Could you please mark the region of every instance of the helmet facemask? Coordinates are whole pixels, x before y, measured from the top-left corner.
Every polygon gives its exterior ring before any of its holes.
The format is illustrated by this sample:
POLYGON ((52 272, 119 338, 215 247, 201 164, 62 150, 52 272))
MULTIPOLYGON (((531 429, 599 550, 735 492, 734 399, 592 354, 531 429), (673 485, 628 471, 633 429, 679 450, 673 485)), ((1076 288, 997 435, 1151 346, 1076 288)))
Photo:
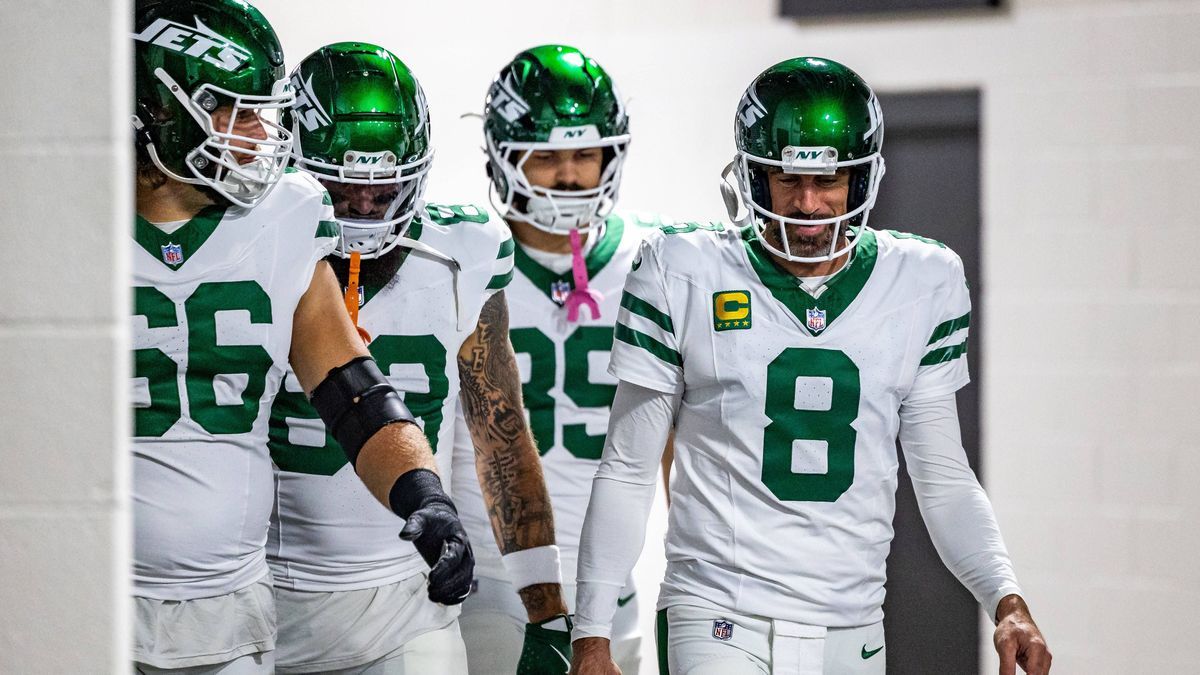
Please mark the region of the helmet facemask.
POLYGON ((781 160, 773 160, 752 155, 743 151, 738 152, 730 168, 736 180, 740 200, 747 210, 745 218, 751 221, 763 247, 778 257, 794 262, 809 263, 827 262, 848 254, 854 246, 854 232, 866 225, 870 210, 874 206, 880 181, 885 171, 884 159, 877 153, 849 161, 838 161, 836 148, 829 147, 804 148, 789 146, 784 149, 781 160), (792 217, 778 212, 771 200, 767 174, 773 170, 800 175, 832 175, 844 168, 850 174, 845 213, 828 218, 810 219, 792 217), (828 247, 823 254, 805 255, 793 251, 788 236, 788 225, 809 226, 832 225, 828 247), (774 245, 766 234, 769 228, 777 228, 779 246, 774 245))
MULTIPOLYGON (((356 251, 364 259, 380 258, 399 244, 419 211, 433 157, 432 149, 416 160, 397 166, 395 154, 389 151, 370 153, 347 151, 342 164, 334 164, 314 159, 304 158, 297 143, 296 162, 298 167, 313 174, 327 187, 336 205, 340 191, 337 185, 395 187, 390 200, 379 218, 363 218, 340 215, 334 216, 341 226, 342 236, 334 252, 341 257, 348 257, 356 251)), ((375 194, 388 194, 383 188, 375 194)))
MULTIPOLYGON (((493 181, 489 196, 494 207, 504 218, 525 222, 550 234, 567 235, 572 230, 587 232, 602 223, 612 211, 617 200, 629 138, 628 133, 602 139, 592 126, 589 130, 591 138, 574 141, 521 142, 513 141, 497 141, 491 132, 484 133, 493 181), (604 154, 598 187, 579 190, 556 189, 532 185, 526 175, 523 167, 534 151, 576 150, 583 148, 600 148, 604 154)), ((561 130, 557 127, 551 135, 552 140, 561 130)))
POLYGON ((163 68, 156 68, 153 74, 200 128, 205 138, 200 144, 188 151, 183 160, 189 176, 170 170, 160 158, 153 142, 147 144, 146 151, 154 165, 168 177, 189 184, 206 186, 239 207, 252 208, 266 198, 285 171, 291 152, 292 134, 278 122, 281 112, 292 105, 294 97, 287 79, 275 81, 270 95, 252 95, 235 92, 210 83, 202 83, 189 95, 163 68), (242 135, 235 131, 239 116, 247 112, 254 114, 261 125, 265 138, 242 135), (218 127, 212 114, 223 108, 229 110, 228 121, 218 127))

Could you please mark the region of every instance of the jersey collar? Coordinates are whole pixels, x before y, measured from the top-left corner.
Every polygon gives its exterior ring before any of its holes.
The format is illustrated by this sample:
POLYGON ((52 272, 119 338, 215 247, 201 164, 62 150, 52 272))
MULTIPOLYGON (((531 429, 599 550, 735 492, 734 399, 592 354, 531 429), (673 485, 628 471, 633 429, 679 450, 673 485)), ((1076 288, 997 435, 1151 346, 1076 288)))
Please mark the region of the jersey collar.
POLYGON ((771 294, 793 314, 799 323, 812 335, 822 332, 837 319, 858 296, 871 274, 877 258, 877 243, 874 231, 868 228, 858 229, 851 259, 844 268, 827 281, 818 298, 810 294, 802 286, 799 279, 777 265, 773 256, 763 248, 752 228, 744 228, 743 239, 748 261, 762 283, 770 290, 771 294), (815 330, 810 326, 808 318, 810 311, 824 312, 823 326, 815 330))
MULTIPOLYGON (((514 255, 514 265, 531 283, 555 303, 561 305, 562 301, 555 299, 557 289, 564 300, 569 291, 574 289, 573 275, 571 270, 558 274, 544 267, 535 261, 527 254, 522 246, 516 245, 514 255)), ((623 236, 625 224, 619 216, 612 214, 606 219, 604 229, 599 240, 585 256, 585 262, 589 280, 593 279, 612 259, 623 236)))
POLYGON ((210 205, 203 208, 185 224, 170 234, 164 232, 139 215, 135 217, 134 239, 143 249, 169 269, 178 270, 194 255, 213 233, 222 219, 228 207, 224 205, 210 205))

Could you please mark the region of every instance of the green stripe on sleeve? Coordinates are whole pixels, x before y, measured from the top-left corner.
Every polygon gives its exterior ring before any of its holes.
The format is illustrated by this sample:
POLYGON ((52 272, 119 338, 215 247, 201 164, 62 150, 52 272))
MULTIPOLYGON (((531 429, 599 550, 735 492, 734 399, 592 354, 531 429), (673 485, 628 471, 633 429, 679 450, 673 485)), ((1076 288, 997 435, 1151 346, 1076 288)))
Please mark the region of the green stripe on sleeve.
POLYGON ((652 305, 625 290, 622 296, 620 306, 635 314, 647 319, 669 333, 674 334, 672 321, 669 315, 660 311, 652 305))
POLYGON ((969 326, 970 322, 970 314, 969 310, 966 314, 951 320, 944 322, 937 326, 927 344, 930 345, 944 338, 961 329, 969 326))
POLYGON ((621 341, 644 349, 661 361, 677 367, 682 367, 681 355, 676 351, 650 336, 630 328, 621 323, 617 323, 614 332, 614 338, 621 341))
POLYGON ((967 351, 967 342, 956 345, 937 349, 931 351, 924 356, 918 366, 927 366, 934 365, 950 361, 963 356, 967 351))
POLYGON ((340 236, 340 225, 335 221, 321 220, 319 223, 316 231, 315 238, 335 237, 335 238, 340 236))
POLYGON ((494 275, 489 281, 486 287, 487 290, 497 290, 506 288, 513 278, 513 271, 511 268, 507 273, 494 275))
POLYGON ((499 259, 513 255, 515 248, 514 239, 510 237, 501 243, 496 258, 499 259))

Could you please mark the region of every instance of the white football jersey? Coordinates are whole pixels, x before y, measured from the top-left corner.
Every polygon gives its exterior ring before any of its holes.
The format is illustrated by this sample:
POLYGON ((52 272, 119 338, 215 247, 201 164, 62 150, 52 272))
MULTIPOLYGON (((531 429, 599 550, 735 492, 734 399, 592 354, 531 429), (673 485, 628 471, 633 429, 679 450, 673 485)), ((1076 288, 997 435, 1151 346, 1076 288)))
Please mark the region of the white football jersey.
POLYGON ((271 463, 266 449, 270 406, 288 365, 294 311, 311 281, 316 263, 332 251, 340 232, 327 194, 316 181, 302 173, 288 172, 263 203, 250 210, 211 206, 170 235, 138 217, 133 241, 133 407, 134 595, 161 600, 182 600, 223 595, 248 586, 269 572, 263 554, 272 497, 271 463))
MULTIPOLYGON (((464 341, 474 332, 484 302, 507 285, 512 276, 514 244, 507 227, 489 219, 486 211, 472 206, 430 205, 409 228, 407 235, 458 261, 461 268, 456 280, 449 263, 410 249, 391 282, 382 289, 362 288, 359 323, 372 337, 368 348, 384 374, 399 391, 428 438, 445 485, 449 485, 450 456, 455 433, 454 411, 459 391, 458 352, 464 341)), ((270 453, 277 466, 277 495, 267 551, 276 586, 309 591, 357 590, 397 582, 429 568, 411 543, 398 538, 404 522, 369 493, 290 372, 271 412, 270 453)))
POLYGON ((701 603, 741 613, 828 627, 864 626, 882 620, 886 559, 890 547, 897 475, 898 410, 903 403, 950 394, 969 382, 965 357, 970 301, 960 258, 942 244, 910 235, 862 230, 847 266, 811 295, 773 261, 750 232, 715 228, 654 235, 645 242, 626 285, 613 348, 611 372, 621 380, 665 392, 683 392, 676 419, 666 573, 658 606, 701 603))
MULTIPOLYGON (((599 318, 593 318, 587 308, 580 308, 579 322, 569 323, 563 303, 573 287, 573 272, 556 273, 538 264, 518 245, 515 252, 515 276, 505 293, 510 312, 510 337, 517 357, 528 421, 541 457, 545 481, 550 494, 564 582, 574 585, 580 534, 593 480, 601 456, 616 380, 606 373, 623 284, 641 240, 661 222, 652 218, 611 216, 585 257, 589 278, 588 287, 603 294, 599 318)), ((474 450, 460 409, 455 443, 453 496, 475 551, 477 575, 507 580, 474 469, 474 450)))

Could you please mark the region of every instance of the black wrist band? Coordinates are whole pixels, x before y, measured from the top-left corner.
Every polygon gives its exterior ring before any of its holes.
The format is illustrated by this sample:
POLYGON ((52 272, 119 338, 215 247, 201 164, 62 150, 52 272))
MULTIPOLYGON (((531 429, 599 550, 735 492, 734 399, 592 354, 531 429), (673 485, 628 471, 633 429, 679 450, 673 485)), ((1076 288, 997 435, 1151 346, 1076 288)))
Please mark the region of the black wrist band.
POLYGON ((440 503, 457 512, 449 496, 445 494, 439 476, 431 470, 420 468, 406 472, 398 478, 389 492, 389 504, 394 513, 406 519, 416 510, 433 503, 440 503))

